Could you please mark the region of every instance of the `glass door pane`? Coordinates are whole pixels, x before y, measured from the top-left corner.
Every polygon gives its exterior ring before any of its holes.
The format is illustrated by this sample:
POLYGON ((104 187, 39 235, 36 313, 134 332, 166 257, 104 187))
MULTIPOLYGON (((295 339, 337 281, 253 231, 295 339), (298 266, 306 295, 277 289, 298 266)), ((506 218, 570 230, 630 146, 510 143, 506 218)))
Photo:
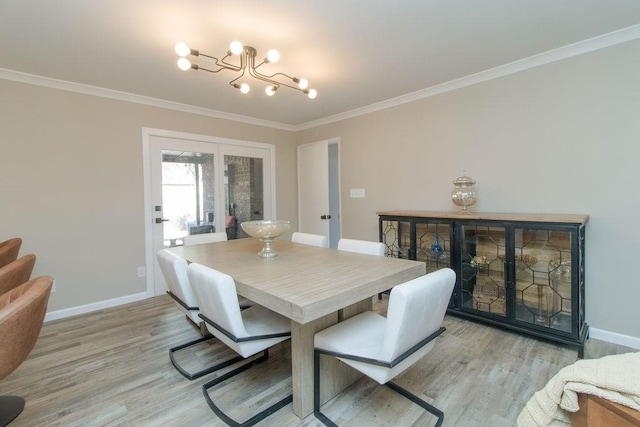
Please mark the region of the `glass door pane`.
POLYGON ((385 255, 389 257, 403 258, 410 259, 410 229, 411 225, 409 221, 394 220, 386 219, 382 221, 382 241, 385 245, 385 255))
POLYGON ((504 268, 506 250, 505 243, 506 229, 501 227, 473 226, 461 225, 462 234, 461 263, 462 281, 462 307, 506 317, 506 281, 504 268))
POLYGON ((275 147, 269 144, 227 140, 180 133, 181 138, 151 134, 143 146, 143 154, 145 158, 145 195, 150 222, 145 228, 150 243, 147 247, 147 259, 154 259, 151 275, 155 295, 162 295, 167 288, 159 265, 155 260, 158 251, 169 246, 181 245, 183 237, 189 234, 227 231, 234 238, 240 221, 246 218, 259 218, 256 212, 263 214, 265 219, 275 218, 275 198, 272 190, 275 186, 275 177, 272 173, 275 160, 275 147), (234 184, 245 180, 240 178, 242 167, 247 165, 253 177, 248 186, 234 184), (233 176, 230 185, 227 167, 238 165, 231 172, 233 176), (227 224, 229 217, 236 219, 241 214, 241 219, 227 224), (248 163, 233 156, 251 158, 248 163), (245 207, 244 200, 249 200, 253 203, 245 207), (244 190, 254 194, 243 195, 244 190), (225 166, 225 156, 229 156, 225 166))
POLYGON ((426 262, 427 274, 442 268, 450 267, 450 252, 451 248, 450 235, 450 224, 426 223, 417 222, 416 227, 416 259, 426 262))
POLYGON ((214 154, 163 150, 162 155, 162 210, 164 219, 163 226, 164 247, 182 245, 182 239, 185 235, 209 233, 215 231, 215 165, 214 154))
POLYGON ((244 238, 248 237, 240 226, 240 222, 265 219, 264 192, 264 163, 262 158, 256 157, 229 155, 224 155, 225 185, 225 195, 226 211, 225 226, 229 239, 244 238))
POLYGON ((516 304, 515 316, 517 320, 556 329, 562 331, 571 332, 571 280, 572 276, 571 253, 571 245, 572 239, 571 232, 567 231, 527 229, 515 229, 515 247, 516 251, 515 262, 516 304))

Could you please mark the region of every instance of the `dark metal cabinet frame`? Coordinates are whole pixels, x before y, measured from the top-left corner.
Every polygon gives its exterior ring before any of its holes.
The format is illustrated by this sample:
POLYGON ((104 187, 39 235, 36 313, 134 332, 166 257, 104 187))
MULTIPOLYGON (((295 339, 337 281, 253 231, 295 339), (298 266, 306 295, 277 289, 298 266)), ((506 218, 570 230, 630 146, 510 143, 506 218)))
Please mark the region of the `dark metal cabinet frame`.
POLYGON ((423 261, 427 264, 427 273, 447 266, 456 271, 457 280, 447 313, 534 336, 578 347, 578 357, 583 357, 585 340, 588 334, 588 326, 585 320, 585 228, 588 219, 587 215, 493 214, 457 214, 445 212, 410 211, 379 212, 379 238, 388 247, 385 255, 423 261), (475 263, 475 243, 482 234, 490 241, 492 232, 500 237, 495 262, 498 271, 491 270, 495 276, 488 283, 495 283, 493 303, 500 308, 494 311, 489 303, 483 305, 475 299, 473 288, 482 269, 488 272, 489 266, 475 263), (553 249, 543 249, 544 254, 557 252, 561 254, 559 258, 542 263, 546 272, 537 267, 530 267, 526 262, 536 262, 525 258, 526 246, 522 236, 538 235, 547 236, 546 244, 553 249), (560 270, 550 264, 557 263, 561 260, 565 281, 562 292, 552 285, 552 277, 560 277, 560 270), (554 248, 551 235, 560 235, 567 248, 554 248), (544 303, 538 302, 540 310, 535 307, 536 298, 541 301, 545 295, 552 295, 544 303), (436 252, 430 250, 428 239, 435 240, 436 252), (527 277, 532 277, 532 283, 528 284, 527 277))

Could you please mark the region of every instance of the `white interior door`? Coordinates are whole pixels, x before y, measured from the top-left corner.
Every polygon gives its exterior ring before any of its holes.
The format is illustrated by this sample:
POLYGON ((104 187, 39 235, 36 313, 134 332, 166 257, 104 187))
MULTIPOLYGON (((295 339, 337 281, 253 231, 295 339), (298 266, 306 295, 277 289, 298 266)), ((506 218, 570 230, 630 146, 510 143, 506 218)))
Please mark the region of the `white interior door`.
POLYGON ((298 147, 298 196, 299 230, 303 232, 324 235, 328 237, 331 247, 336 247, 340 235, 339 206, 339 196, 337 146, 329 141, 320 141, 320 142, 304 145, 298 147), (336 150, 330 150, 331 146, 336 150))
POLYGON ((143 149, 145 160, 145 212, 147 292, 154 295, 165 294, 166 285, 155 256, 158 251, 166 247, 182 245, 182 236, 217 231, 226 231, 229 239, 246 237, 241 231, 239 224, 244 221, 258 219, 271 219, 275 217, 274 167, 275 149, 274 145, 229 140, 165 131, 148 130, 143 136, 143 149))

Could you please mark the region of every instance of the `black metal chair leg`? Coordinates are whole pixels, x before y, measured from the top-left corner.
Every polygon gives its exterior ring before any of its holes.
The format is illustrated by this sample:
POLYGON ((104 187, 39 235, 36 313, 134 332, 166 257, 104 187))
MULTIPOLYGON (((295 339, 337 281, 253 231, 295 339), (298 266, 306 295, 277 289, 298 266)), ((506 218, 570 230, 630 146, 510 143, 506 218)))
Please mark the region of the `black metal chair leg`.
POLYGON ((0 396, 0 426, 4 427, 14 420, 23 410, 25 406, 25 401, 22 397, 14 396, 0 396))
POLYGON ((318 419, 324 424, 329 427, 339 427, 335 423, 323 414, 320 410, 320 378, 319 374, 320 366, 320 352, 316 349, 314 352, 314 416, 318 419))
POLYGON ((255 365, 263 362, 268 359, 268 350, 264 350, 263 355, 260 357, 252 360, 238 368, 208 382, 203 385, 203 394, 208 405, 219 418, 228 425, 234 427, 247 427, 252 426, 292 402, 292 396, 291 394, 257 414, 243 422, 237 422, 224 413, 213 401, 209 395, 208 390, 230 378, 237 375, 255 365))
POLYGON ((407 398, 418 405, 438 418, 438 420, 435 425, 435 427, 439 427, 442 425, 444 418, 444 413, 440 410, 427 402, 419 398, 419 397, 394 383, 389 382, 385 384, 385 385, 400 394, 407 398))
POLYGON ((238 362, 245 359, 239 356, 232 359, 228 360, 194 373, 187 372, 186 370, 179 365, 175 359, 174 353, 184 349, 215 338, 211 336, 203 337, 172 348, 169 351, 170 360, 177 371, 189 380, 193 380, 238 362))
MULTIPOLYGON (((338 425, 331 420, 324 414, 320 410, 320 353, 316 348, 314 351, 314 416, 324 424, 329 427, 338 427, 338 425)), ((424 409, 438 418, 435 427, 441 427, 444 420, 444 414, 443 412, 427 402, 419 398, 419 397, 394 383, 388 382, 385 385, 424 409)))

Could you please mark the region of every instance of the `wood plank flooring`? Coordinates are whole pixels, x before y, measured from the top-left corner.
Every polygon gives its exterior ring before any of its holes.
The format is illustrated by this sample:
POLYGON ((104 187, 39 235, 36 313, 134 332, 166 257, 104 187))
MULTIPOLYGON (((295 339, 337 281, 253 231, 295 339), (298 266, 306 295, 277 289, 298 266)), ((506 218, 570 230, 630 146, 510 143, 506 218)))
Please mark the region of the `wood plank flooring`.
MULTIPOLYGON (((45 324, 35 349, 18 369, 0 382, 0 395, 14 394, 26 397, 27 407, 10 426, 220 426, 224 425, 208 407, 202 395, 201 385, 227 370, 192 381, 185 379, 172 367, 168 354, 169 348, 199 337, 198 332, 175 307, 169 297, 161 296, 131 304, 45 324)), ((429 355, 397 379, 398 383, 426 399, 445 412, 445 426, 513 426, 520 411, 533 393, 541 388, 559 370, 577 360, 576 349, 520 335, 447 315, 445 321, 446 331, 429 355)), ((324 412, 342 426, 416 426, 433 425, 433 417, 386 388, 365 378, 322 407, 324 412)), ((267 405, 291 391, 289 342, 271 349, 269 361, 252 368, 212 392, 212 396, 233 416, 241 418, 257 407, 267 405)), ((218 343, 205 343, 180 354, 179 361, 190 370, 195 370, 218 358, 225 347, 218 343)), ((260 426, 305 427, 323 425, 312 415, 302 420, 294 416, 289 405, 259 424, 260 426)), ((587 359, 634 350, 589 339, 585 352, 587 359)), ((387 297, 373 308, 384 313, 387 297)))

